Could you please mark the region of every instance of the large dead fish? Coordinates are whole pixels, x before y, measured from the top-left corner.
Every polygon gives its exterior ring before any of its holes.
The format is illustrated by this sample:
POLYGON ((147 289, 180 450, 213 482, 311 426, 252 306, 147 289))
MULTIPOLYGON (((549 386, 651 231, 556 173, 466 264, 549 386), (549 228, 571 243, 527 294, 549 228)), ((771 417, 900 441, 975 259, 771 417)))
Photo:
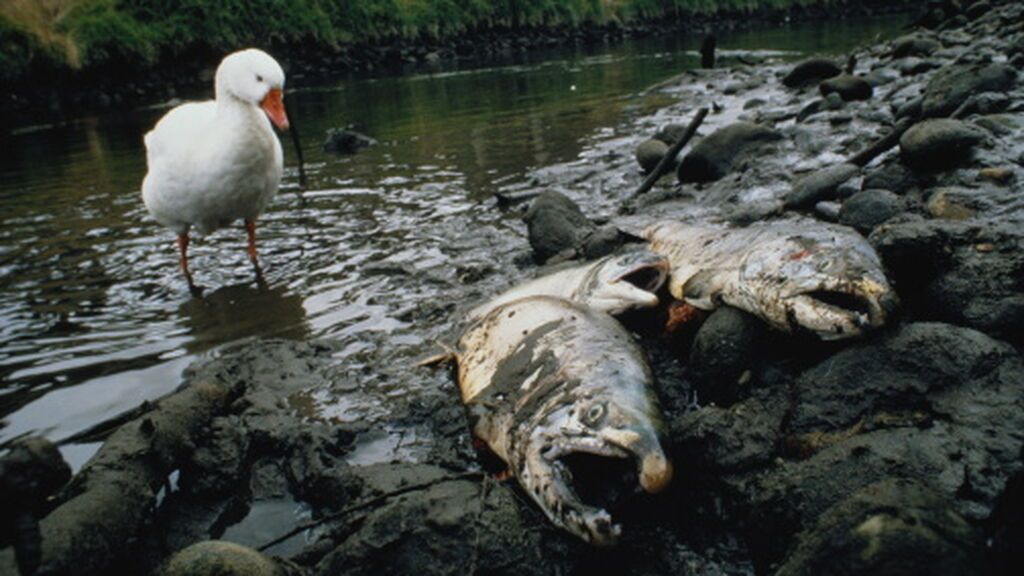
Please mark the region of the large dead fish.
POLYGON ((637 485, 649 494, 663 490, 672 478, 672 467, 661 444, 661 417, 653 389, 653 376, 640 349, 623 327, 608 314, 557 297, 535 296, 509 302, 492 309, 463 334, 456 354, 460 392, 467 406, 474 434, 507 464, 525 490, 554 523, 596 546, 614 544, 622 531, 609 511, 626 494, 636 492, 637 485))
POLYGON ((865 330, 883 325, 897 304, 897 298, 888 283, 877 254, 864 238, 852 229, 804 218, 756 223, 744 228, 724 228, 668 221, 649 226, 643 233, 652 250, 667 257, 671 264, 669 288, 672 295, 702 309, 712 309, 724 303, 749 312, 785 331, 809 331, 828 341, 859 335, 865 330))
POLYGON ((471 320, 479 319, 498 306, 527 296, 544 295, 559 297, 583 304, 614 315, 631 309, 655 307, 659 302, 656 293, 666 281, 669 267, 668 260, 663 256, 641 249, 617 255, 611 255, 586 264, 558 271, 522 284, 470 311, 467 316, 471 320))

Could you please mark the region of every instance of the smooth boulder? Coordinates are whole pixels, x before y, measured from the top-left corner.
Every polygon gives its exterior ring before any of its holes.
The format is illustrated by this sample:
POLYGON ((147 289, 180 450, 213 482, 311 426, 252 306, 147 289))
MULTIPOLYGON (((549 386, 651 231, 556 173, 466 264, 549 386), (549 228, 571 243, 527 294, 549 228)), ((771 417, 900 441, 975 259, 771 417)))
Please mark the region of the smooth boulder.
POLYGON ((781 134, 774 129, 748 122, 739 122, 723 127, 704 138, 694 146, 690 153, 686 155, 680 164, 677 173, 679 181, 684 183, 695 182, 708 182, 717 180, 739 167, 750 154, 781 139, 781 134))
POLYGON ((1004 92, 1012 88, 1016 81, 1016 72, 1012 67, 1002 64, 952 64, 936 72, 925 88, 922 106, 922 114, 927 117, 941 117, 951 115, 972 95, 988 92, 1004 92))
POLYGON ((821 81, 841 74, 842 70, 836 63, 830 60, 819 58, 814 58, 798 63, 783 79, 783 84, 788 87, 793 88, 797 88, 821 82, 821 81))
POLYGON ((820 169, 797 180, 793 185, 792 189, 785 199, 786 206, 792 208, 802 208, 812 206, 819 202, 834 199, 839 186, 857 176, 861 170, 859 166, 847 163, 842 163, 820 169))
POLYGON ((643 142, 637 146, 635 153, 635 157, 642 170, 646 173, 653 171, 656 166, 660 163, 668 151, 669 147, 664 141, 657 139, 651 139, 643 142))
POLYGON ((859 192, 847 199, 843 204, 838 215, 840 223, 854 228, 866 235, 875 227, 902 212, 904 208, 902 199, 891 191, 878 189, 872 189, 859 192))
POLYGON ((543 262, 564 251, 578 248, 586 238, 597 228, 583 213, 577 204, 561 193, 554 191, 547 191, 535 198, 524 216, 524 220, 527 224, 529 240, 536 261, 543 262))
POLYGON ((900 139, 901 160, 912 168, 922 171, 933 172, 943 171, 964 163, 970 159, 972 149, 985 139, 985 133, 979 128, 958 120, 946 119, 932 119, 917 123, 905 132, 900 139))
POLYGON ((838 94, 844 101, 852 101, 867 100, 871 98, 873 94, 873 89, 870 83, 863 78, 846 74, 845 74, 823 81, 819 86, 820 93, 824 96, 834 93, 838 94))

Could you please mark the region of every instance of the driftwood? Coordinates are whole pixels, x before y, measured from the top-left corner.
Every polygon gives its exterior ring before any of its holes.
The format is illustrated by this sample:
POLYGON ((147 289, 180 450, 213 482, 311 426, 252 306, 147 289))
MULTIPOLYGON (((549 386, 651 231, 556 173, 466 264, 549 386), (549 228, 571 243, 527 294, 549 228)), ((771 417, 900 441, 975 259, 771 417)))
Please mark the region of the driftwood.
POLYGON ((900 139, 904 132, 914 124, 916 120, 911 118, 902 118, 895 126, 891 132, 867 148, 849 158, 846 162, 862 167, 864 167, 877 157, 898 144, 900 139))
MULTIPOLYGON (((223 412, 235 395, 230 385, 201 382, 194 384, 159 401, 154 410, 126 424, 112 434, 97 453, 72 480, 61 495, 62 503, 38 522, 41 539, 41 561, 37 574, 85 575, 106 573, 109 566, 122 552, 151 512, 159 490, 166 482, 168 476, 195 447, 195 440, 207 427, 214 416, 223 412)), ((0 574, 18 574, 13 549, 0 550, 0 574)))
POLYGON ((708 113, 708 109, 704 107, 699 109, 693 120, 691 121, 683 135, 672 145, 655 168, 648 176, 634 194, 634 196, 639 196, 649 191, 661 176, 665 174, 673 164, 676 157, 681 150, 692 138, 708 113))

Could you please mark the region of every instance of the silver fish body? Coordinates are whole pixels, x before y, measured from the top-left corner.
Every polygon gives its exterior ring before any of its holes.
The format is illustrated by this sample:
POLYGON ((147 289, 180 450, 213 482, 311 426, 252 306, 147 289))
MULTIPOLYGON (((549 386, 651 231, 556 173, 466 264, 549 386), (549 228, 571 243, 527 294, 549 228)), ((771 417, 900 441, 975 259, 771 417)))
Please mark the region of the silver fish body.
POLYGON ((884 324, 897 306, 898 300, 885 275, 879 257, 865 239, 852 229, 805 218, 758 222, 745 228, 724 228, 668 221, 649 226, 643 233, 652 250, 667 257, 671 264, 669 289, 673 296, 703 309, 712 309, 723 303, 750 312, 783 331, 810 331, 825 340, 849 338, 884 324))
POLYGON ((669 267, 667 258, 647 250, 641 249, 621 254, 607 256, 592 262, 558 271, 524 283, 471 310, 467 316, 470 320, 479 319, 498 306, 529 296, 543 295, 559 297, 589 306, 614 315, 633 309, 655 307, 658 303, 657 292, 666 281, 669 267))
POLYGON ((469 328, 459 341, 458 376, 462 399, 467 406, 474 434, 505 462, 522 486, 553 523, 595 545, 613 545, 622 531, 602 502, 583 501, 589 472, 599 476, 602 470, 626 471, 613 481, 625 481, 634 492, 637 485, 650 494, 665 489, 672 477, 672 466, 661 444, 661 415, 653 389, 653 376, 643 354, 628 332, 608 314, 557 297, 535 296, 509 302, 494 308, 469 328), (599 465, 583 470, 575 466, 582 460, 599 465))

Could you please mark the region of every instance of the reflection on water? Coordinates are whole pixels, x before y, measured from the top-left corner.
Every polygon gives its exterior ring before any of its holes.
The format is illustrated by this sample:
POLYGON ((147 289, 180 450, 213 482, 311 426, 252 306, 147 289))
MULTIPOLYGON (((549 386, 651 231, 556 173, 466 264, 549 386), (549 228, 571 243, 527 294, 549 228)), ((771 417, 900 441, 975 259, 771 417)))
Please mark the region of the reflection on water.
MULTIPOLYGON (((295 169, 289 156, 283 189, 261 220, 261 255, 267 286, 257 286, 244 251, 244 236, 237 226, 194 241, 191 257, 195 280, 209 290, 201 299, 190 296, 178 268, 173 235, 152 222, 141 203, 139 189, 145 166, 142 136, 165 111, 161 107, 119 112, 48 129, 28 130, 6 139, 0 164, 0 442, 35 430, 60 439, 177 387, 185 365, 217 345, 253 337, 332 338, 340 341, 341 359, 354 374, 367 374, 417 357, 451 322, 451 306, 483 297, 487 289, 463 280, 486 272, 502 279, 521 275, 511 263, 526 249, 520 222, 483 201, 502 186, 528 179, 532 168, 575 159, 588 144, 664 103, 663 96, 642 94, 644 89, 696 64, 695 39, 663 38, 597 50, 533 54, 506 65, 396 77, 342 79, 338 83, 290 91, 287 101, 290 115, 306 139, 310 189, 298 194, 295 169), (353 123, 381 143, 352 157, 325 157, 317 144, 327 129, 353 123)), ((759 50, 841 53, 880 32, 895 33, 898 20, 800 25, 777 31, 723 35, 718 40, 725 56, 759 50)))

